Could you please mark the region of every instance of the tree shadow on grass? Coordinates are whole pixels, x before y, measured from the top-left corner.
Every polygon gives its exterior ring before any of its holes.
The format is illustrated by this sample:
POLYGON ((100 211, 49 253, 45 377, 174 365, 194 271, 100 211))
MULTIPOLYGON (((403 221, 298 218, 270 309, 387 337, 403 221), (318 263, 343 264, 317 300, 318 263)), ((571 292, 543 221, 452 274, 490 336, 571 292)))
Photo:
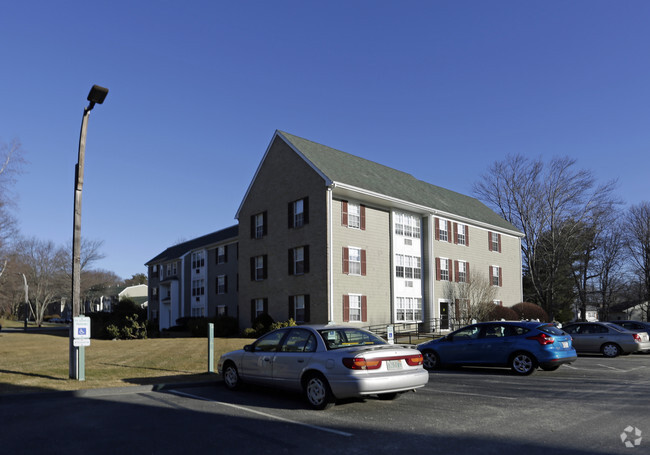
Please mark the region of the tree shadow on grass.
POLYGON ((215 373, 207 373, 173 375, 149 377, 126 378, 122 380, 126 383, 138 385, 160 385, 161 387, 170 384, 196 383, 207 382, 216 382, 219 376, 215 373))

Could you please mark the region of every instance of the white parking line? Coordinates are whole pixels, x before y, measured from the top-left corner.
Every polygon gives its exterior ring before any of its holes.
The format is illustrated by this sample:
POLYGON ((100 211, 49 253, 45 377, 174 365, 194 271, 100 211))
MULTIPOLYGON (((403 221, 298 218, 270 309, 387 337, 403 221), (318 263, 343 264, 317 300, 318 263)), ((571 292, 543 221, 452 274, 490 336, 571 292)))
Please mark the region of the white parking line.
POLYGON ((169 392, 176 395, 188 397, 204 401, 208 401, 225 406, 244 411, 260 415, 268 418, 302 426, 321 431, 327 432, 347 437, 353 436, 353 434, 315 425, 306 424, 306 423, 284 418, 245 407, 236 405, 229 403, 222 402, 191 394, 174 390, 170 390, 169 392))

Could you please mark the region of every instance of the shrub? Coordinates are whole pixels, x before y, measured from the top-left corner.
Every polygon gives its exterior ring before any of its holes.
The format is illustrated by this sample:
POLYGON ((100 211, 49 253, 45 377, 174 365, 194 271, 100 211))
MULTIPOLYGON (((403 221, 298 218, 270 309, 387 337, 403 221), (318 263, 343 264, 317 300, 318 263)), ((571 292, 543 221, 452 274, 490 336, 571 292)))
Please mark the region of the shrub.
POLYGON ((493 305, 489 312, 489 320, 500 320, 502 319, 507 320, 516 320, 520 319, 520 318, 517 312, 511 308, 498 305, 493 305))
POLYGON ((238 323, 237 319, 233 317, 223 315, 215 317, 213 321, 214 325, 214 335, 217 337, 225 337, 236 336, 239 330, 238 323))
POLYGON ((269 331, 277 329, 286 327, 295 326, 297 325, 295 321, 291 318, 287 321, 281 321, 272 323, 269 328, 269 331))
POLYGON ((272 317, 265 313, 264 313, 255 318, 253 322, 253 328, 256 332, 256 336, 258 337, 270 331, 271 325, 275 322, 272 317))
POLYGON ((548 322, 549 318, 545 310, 540 306, 536 304, 528 302, 522 302, 513 306, 512 308, 517 314, 519 319, 534 320, 538 320, 542 322, 548 322))
POLYGON ((248 338, 256 338, 256 333, 255 329, 251 328, 245 328, 242 332, 242 336, 248 338))
POLYGON ((125 339, 146 338, 147 334, 146 311, 130 299, 123 299, 115 305, 111 313, 103 312, 92 313, 89 315, 91 319, 91 334, 94 339, 125 339))

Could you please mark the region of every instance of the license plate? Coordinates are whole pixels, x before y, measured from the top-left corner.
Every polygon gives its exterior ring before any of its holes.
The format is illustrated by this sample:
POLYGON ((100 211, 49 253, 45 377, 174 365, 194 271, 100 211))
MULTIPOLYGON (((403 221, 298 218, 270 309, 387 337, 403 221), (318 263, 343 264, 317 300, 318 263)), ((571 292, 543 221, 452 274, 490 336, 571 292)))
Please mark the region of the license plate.
POLYGON ((386 362, 387 370, 392 370, 401 369, 402 367, 401 361, 399 360, 387 360, 386 362))
POLYGON ((565 341, 562 342, 562 347, 565 348, 567 348, 568 350, 569 346, 569 342, 565 341))

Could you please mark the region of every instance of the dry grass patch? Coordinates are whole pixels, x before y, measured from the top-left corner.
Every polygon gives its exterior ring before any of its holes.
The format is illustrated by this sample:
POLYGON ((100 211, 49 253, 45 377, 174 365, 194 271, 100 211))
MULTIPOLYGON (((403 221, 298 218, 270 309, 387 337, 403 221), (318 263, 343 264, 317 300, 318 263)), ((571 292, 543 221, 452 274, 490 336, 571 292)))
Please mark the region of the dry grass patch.
MULTIPOLYGON (((208 380, 215 380, 214 374, 208 374, 208 341, 203 338, 161 338, 125 341, 91 340, 91 346, 85 348, 85 381, 69 380, 69 340, 67 331, 45 333, 0 331, 0 394, 95 388, 208 380)), ((214 342, 215 354, 214 365, 222 353, 241 348, 251 339, 228 339, 216 338, 214 342)))

